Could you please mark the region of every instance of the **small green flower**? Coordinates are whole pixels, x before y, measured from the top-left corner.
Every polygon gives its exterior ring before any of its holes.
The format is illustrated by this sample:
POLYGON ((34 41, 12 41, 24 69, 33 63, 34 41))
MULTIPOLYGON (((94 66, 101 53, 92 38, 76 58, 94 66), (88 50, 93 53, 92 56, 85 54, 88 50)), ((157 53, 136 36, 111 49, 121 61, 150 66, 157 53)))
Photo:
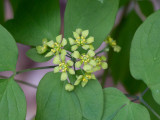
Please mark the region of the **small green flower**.
POLYGON ((93 59, 96 61, 96 66, 94 66, 93 71, 94 72, 95 72, 101 69, 102 68, 103 69, 107 69, 108 67, 108 65, 106 61, 106 57, 104 56, 97 56, 93 59))
POLYGON ((74 85, 70 84, 66 84, 65 86, 65 90, 70 91, 70 92, 74 90, 74 85))
POLYGON ((80 68, 84 63, 83 69, 86 71, 88 71, 92 69, 92 64, 95 62, 93 58, 94 58, 95 54, 96 53, 92 50, 90 50, 86 53, 88 54, 83 54, 81 55, 78 51, 74 51, 72 55, 74 58, 78 59, 78 60, 75 64, 76 68, 80 68))
MULTIPOLYGON (((122 47, 118 46, 115 40, 113 40, 113 37, 112 39, 109 35, 106 40, 105 39, 106 44, 113 48, 114 51, 116 52, 120 52, 121 48, 122 47)), ((107 53, 109 50, 108 46, 106 49, 107 53)))
POLYGON ((88 37, 89 33, 89 30, 86 30, 82 31, 82 29, 76 29, 75 33, 74 31, 73 33, 74 39, 73 38, 69 38, 70 45, 72 45, 71 50, 74 51, 78 49, 79 46, 80 48, 80 45, 83 49, 87 50, 88 49, 94 50, 94 48, 92 44, 94 41, 94 37, 88 37))
POLYGON ((58 55, 56 55, 54 59, 53 63, 58 65, 58 66, 54 68, 54 73, 60 72, 61 71, 62 72, 61 76, 61 80, 63 81, 67 80, 68 77, 67 72, 68 72, 73 75, 74 73, 75 75, 75 72, 72 68, 74 63, 72 62, 74 61, 68 60, 66 63, 65 58, 66 57, 62 57, 61 55, 61 57, 58 55))
POLYGON ((60 35, 56 37, 56 42, 55 42, 52 40, 48 42, 47 41, 47 45, 50 49, 51 48, 50 52, 47 53, 45 57, 49 57, 53 55, 56 55, 61 54, 63 56, 67 55, 66 54, 66 50, 63 49, 63 48, 67 43, 67 41, 64 37, 62 40, 62 35, 60 35))
POLYGON ((81 83, 82 87, 86 87, 85 86, 88 82, 88 81, 92 79, 96 79, 95 75, 90 73, 86 73, 83 75, 78 76, 76 81, 75 81, 74 85, 79 85, 81 81, 81 83))
POLYGON ((47 45, 47 39, 45 37, 42 41, 43 46, 42 44, 42 46, 37 46, 36 49, 38 53, 39 54, 43 54, 48 50, 47 45))

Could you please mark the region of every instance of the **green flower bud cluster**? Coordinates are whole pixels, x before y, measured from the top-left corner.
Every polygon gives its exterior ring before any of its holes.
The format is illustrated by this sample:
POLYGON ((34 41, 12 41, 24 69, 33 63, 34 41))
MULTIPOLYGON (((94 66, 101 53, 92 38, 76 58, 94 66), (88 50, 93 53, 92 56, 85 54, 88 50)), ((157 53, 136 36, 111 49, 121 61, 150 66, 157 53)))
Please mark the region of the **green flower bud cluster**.
POLYGON ((94 37, 90 36, 91 37, 88 37, 89 33, 89 30, 84 30, 84 31, 81 29, 76 29, 75 33, 74 31, 73 34, 74 38, 69 38, 69 42, 71 46, 72 44, 71 50, 74 51, 78 49, 80 47, 81 47, 85 50, 92 49, 90 50, 94 50, 94 48, 92 44, 94 41, 94 37))
POLYGON ((109 51, 109 47, 112 47, 114 51, 118 53, 119 52, 121 51, 121 47, 118 45, 117 44, 115 40, 113 40, 113 37, 112 39, 109 35, 105 41, 106 44, 108 45, 106 49, 107 53, 109 51))
POLYGON ((93 45, 92 44, 94 41, 94 37, 90 36, 89 38, 89 30, 76 29, 75 33, 74 31, 73 34, 74 38, 75 39, 71 38, 68 39, 71 46, 71 51, 75 51, 73 52, 67 52, 64 48, 67 44, 67 40, 64 38, 62 38, 62 35, 57 36, 55 41, 52 40, 48 41, 47 39, 43 39, 42 46, 38 46, 36 47, 38 55, 39 54, 44 54, 45 57, 49 57, 53 56, 54 58, 53 60, 53 64, 57 65, 54 69, 54 73, 61 72, 61 81, 65 81, 67 80, 68 82, 65 86, 65 90, 70 91, 74 90, 75 86, 81 84, 82 87, 85 87, 89 80, 93 80, 96 79, 94 72, 98 71, 102 69, 107 69, 108 65, 106 61, 106 57, 104 56, 96 56, 93 45), (71 83, 68 76, 70 75, 68 74, 74 75, 76 70, 81 70, 81 74, 79 76, 75 76, 78 78, 76 80, 71 83), (83 53, 80 52, 78 48, 80 47, 82 48, 86 51, 83 53), (70 58, 69 60, 67 59, 66 58, 66 57, 70 58))

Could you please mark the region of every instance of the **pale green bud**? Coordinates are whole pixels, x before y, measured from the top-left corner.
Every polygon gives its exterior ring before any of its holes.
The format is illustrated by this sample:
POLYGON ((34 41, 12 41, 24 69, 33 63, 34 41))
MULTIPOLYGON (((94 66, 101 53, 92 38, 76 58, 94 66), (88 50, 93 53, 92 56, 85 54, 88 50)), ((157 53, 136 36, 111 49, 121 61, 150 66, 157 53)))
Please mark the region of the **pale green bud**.
POLYGON ((70 45, 72 45, 76 44, 75 40, 71 38, 68 38, 69 40, 70 45))
POLYGON ((108 67, 108 64, 105 62, 102 63, 102 68, 105 69, 109 68, 108 67))
POLYGON ((65 86, 65 90, 68 91, 73 91, 74 90, 74 86, 70 84, 66 84, 65 86))
POLYGON ((71 48, 72 52, 73 51, 77 50, 78 46, 77 45, 73 45, 71 48))
POLYGON ((79 37, 80 37, 78 33, 77 32, 73 32, 73 35, 75 39, 79 37))
POLYGON ((95 56, 95 52, 93 50, 89 50, 87 54, 91 57, 95 56))
POLYGON ((55 64, 59 64, 61 62, 60 59, 59 55, 56 55, 54 58, 53 63, 55 64))
POLYGON ((58 66, 54 68, 54 73, 56 73, 60 71, 59 66, 58 66))
POLYGON ((93 45, 89 45, 90 50, 94 50, 94 49, 93 45))
POLYGON ((42 42, 44 46, 47 42, 48 41, 47 38, 44 38, 42 41, 42 42))
POLYGON ((94 42, 94 37, 89 37, 87 40, 88 45, 89 44, 94 42))
POLYGON ((83 68, 85 71, 90 71, 92 68, 92 66, 90 65, 84 65, 83 68))
POLYGON ((91 79, 96 79, 96 78, 94 74, 91 74, 91 79))
POLYGON ((64 54, 61 54, 61 60, 64 61, 65 61, 66 57, 64 54))
POLYGON ((95 72, 101 70, 101 67, 99 66, 97 66, 93 68, 93 72, 95 72))
POLYGON ((96 61, 95 60, 91 60, 89 63, 94 66, 96 66, 96 61))
POLYGON ((118 46, 114 46, 114 48, 113 48, 115 52, 120 52, 121 51, 121 47, 117 45, 118 46))
POLYGON ((89 30, 85 30, 83 31, 82 32, 82 36, 86 38, 88 36, 89 32, 89 30))
POLYGON ((72 54, 73 57, 77 59, 80 57, 80 53, 78 51, 74 51, 72 54))
POLYGON ((81 79, 77 79, 74 84, 75 85, 79 85, 79 83, 83 80, 81 79))
POLYGON ((79 61, 75 63, 76 68, 80 68, 82 64, 81 61, 79 61))
POLYGON ((90 46, 88 45, 84 45, 81 47, 85 50, 89 49, 90 46))
POLYGON ((69 73, 73 75, 75 74, 75 71, 71 68, 69 68, 69 73))
POLYGON ((53 55, 54 53, 52 51, 48 52, 45 56, 45 57, 49 57, 53 55))
POLYGON ((67 63, 69 66, 73 66, 74 62, 70 60, 68 60, 67 63))
POLYGON ((108 60, 107 59, 105 56, 101 56, 101 59, 104 61, 108 60))
POLYGON ((66 72, 62 72, 61 77, 61 81, 63 81, 67 80, 68 77, 66 72))
POLYGON ((56 39, 57 43, 61 43, 62 37, 62 35, 60 35, 56 37, 56 39))
POLYGON ((78 28, 77 30, 76 28, 76 33, 78 33, 80 35, 82 31, 82 29, 78 28))
POLYGON ((53 44, 54 46, 54 41, 52 40, 48 42, 47 41, 47 45, 52 48, 53 44))
POLYGON ((84 81, 81 82, 82 87, 85 87, 88 82, 88 80, 84 81))
POLYGON ((67 41, 64 37, 61 44, 63 45, 61 46, 63 46, 67 45, 67 41))
POLYGON ((36 49, 38 54, 42 54, 46 52, 47 51, 47 47, 45 46, 37 46, 36 49))
POLYGON ((64 57, 67 53, 65 49, 62 49, 61 52, 62 55, 63 53, 64 57))

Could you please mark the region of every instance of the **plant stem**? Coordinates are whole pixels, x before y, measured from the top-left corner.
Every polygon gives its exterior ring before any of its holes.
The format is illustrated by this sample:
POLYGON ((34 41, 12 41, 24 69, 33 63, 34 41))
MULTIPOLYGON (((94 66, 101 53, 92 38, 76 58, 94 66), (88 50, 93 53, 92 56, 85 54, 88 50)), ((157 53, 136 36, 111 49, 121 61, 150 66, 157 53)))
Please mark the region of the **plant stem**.
MULTIPOLYGON (((23 81, 15 79, 16 82, 29 86, 35 88, 36 88, 38 87, 30 83, 23 81)), ((0 76, 0 78, 4 79, 8 79, 8 77, 4 76, 0 76)))
POLYGON ((142 93, 141 96, 142 98, 145 94, 149 89, 150 88, 146 88, 142 93))
POLYGON ((140 97, 140 101, 153 113, 158 119, 160 119, 160 115, 153 109, 152 108, 152 107, 147 104, 143 99, 144 98, 140 97))
POLYGON ((19 80, 14 80, 17 82, 31 87, 36 88, 37 88, 37 86, 27 82, 19 80))
POLYGON ((105 52, 105 48, 95 54, 95 56, 101 53, 105 52))
POLYGON ((34 68, 26 69, 19 71, 16 72, 16 75, 19 74, 26 72, 32 71, 35 70, 50 69, 55 67, 57 66, 46 66, 44 67, 40 67, 34 68))
POLYGON ((104 88, 106 81, 106 80, 108 73, 109 70, 107 69, 105 69, 104 74, 103 73, 101 84, 102 88, 104 88))

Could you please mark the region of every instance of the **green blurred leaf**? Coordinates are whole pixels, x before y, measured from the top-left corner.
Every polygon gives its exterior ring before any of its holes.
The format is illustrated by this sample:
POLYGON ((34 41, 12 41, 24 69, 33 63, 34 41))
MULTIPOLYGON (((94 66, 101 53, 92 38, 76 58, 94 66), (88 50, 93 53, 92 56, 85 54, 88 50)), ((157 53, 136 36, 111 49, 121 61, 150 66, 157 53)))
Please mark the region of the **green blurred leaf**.
POLYGON ((131 1, 129 0, 120 0, 120 2, 119 6, 121 7, 125 5, 131 1))
POLYGON ((157 11, 149 17, 147 19, 138 29, 136 32, 132 43, 130 57, 130 66, 131 72, 134 77, 135 78, 139 80, 143 80, 151 90, 154 98, 156 102, 160 104, 160 80, 159 82, 160 73, 159 69, 160 69, 160 33, 160 24, 159 19, 160 21, 160 11, 157 11))
POLYGON ((28 50, 26 54, 29 58, 36 62, 44 62, 49 61, 52 57, 53 59, 53 56, 49 57, 44 57, 44 55, 42 54, 38 54, 36 50, 36 48, 31 48, 33 49, 28 50))
MULTIPOLYGON (((61 73, 54 74, 53 72, 49 72, 51 73, 47 73, 41 81, 38 88, 37 95, 37 106, 38 104, 36 120, 80 120, 82 119, 82 115, 88 120, 100 120, 103 110, 103 95, 101 87, 98 82, 99 81, 93 80, 90 81, 85 88, 79 87, 76 88, 74 92, 69 92, 65 91, 64 86, 65 88, 65 82, 60 81, 60 77, 61 73)), ((75 81, 75 77, 73 76, 69 78, 73 81, 75 81)))
POLYGON ((101 120, 150 120, 149 112, 148 112, 146 108, 139 104, 138 104, 131 102, 130 101, 124 94, 117 89, 115 88, 108 88, 104 89, 104 100, 105 98, 104 112, 103 119, 101 120))
MULTIPOLYGON (((94 0, 68 0, 65 13, 64 26, 64 34, 66 38, 71 37, 73 37, 73 33, 72 32, 76 30, 78 28, 80 28, 84 30, 89 30, 89 35, 95 37, 95 41, 93 44, 96 50, 99 47, 110 32, 114 24, 114 22, 118 8, 119 0, 103 0, 103 3, 102 1, 94 0)), ((69 45, 67 49, 71 49, 69 45)))
POLYGON ((17 9, 20 2, 21 1, 23 0, 10 0, 11 5, 14 13, 15 13, 17 9))
POLYGON ((154 12, 154 7, 152 2, 148 0, 143 0, 145 1, 137 1, 142 12, 146 17, 150 15, 150 14, 154 12))
POLYGON ((0 24, 3 24, 4 22, 4 0, 0 0, 0 24))
MULTIPOLYGON (((154 109, 160 116, 160 105, 158 105, 154 99, 153 99, 151 91, 147 91, 143 97, 143 98, 147 103, 148 104, 153 108, 151 109, 154 109)), ((148 108, 149 113, 150 111, 151 120, 159 120, 159 118, 157 118, 148 108)))
POLYGON ((142 22, 140 18, 139 18, 135 12, 136 11, 131 11, 127 16, 122 19, 122 23, 114 30, 113 35, 113 37, 116 41, 117 39, 117 44, 121 46, 122 49, 121 50, 119 53, 116 53, 112 51, 110 51, 109 56, 109 65, 111 69, 111 73, 115 82, 115 83, 122 82, 122 83, 125 87, 128 92, 132 94, 138 93, 142 85, 143 85, 141 81, 137 81, 131 76, 129 68, 129 58, 130 52, 131 42, 135 33, 135 32, 139 26, 142 22))
POLYGON ((0 120, 24 120, 26 115, 26 103, 25 96, 22 90, 21 89, 13 79, 14 78, 9 78, 11 79, 0 79, 0 120))
POLYGON ((55 40, 55 38, 60 32, 60 15, 59 0, 40 0, 42 1, 36 0, 23 0, 23 1, 19 6, 15 14, 15 18, 14 19, 7 22, 6 25, 6 26, 8 29, 12 34, 16 40, 18 42, 27 45, 35 46, 43 44, 42 43, 42 39, 45 38, 46 38, 50 40, 52 39, 55 40))
POLYGON ((6 29, 0 25, 0 58, 1 56, 0 61, 0 71, 15 71, 16 69, 17 60, 18 56, 18 50, 14 39, 6 29))

